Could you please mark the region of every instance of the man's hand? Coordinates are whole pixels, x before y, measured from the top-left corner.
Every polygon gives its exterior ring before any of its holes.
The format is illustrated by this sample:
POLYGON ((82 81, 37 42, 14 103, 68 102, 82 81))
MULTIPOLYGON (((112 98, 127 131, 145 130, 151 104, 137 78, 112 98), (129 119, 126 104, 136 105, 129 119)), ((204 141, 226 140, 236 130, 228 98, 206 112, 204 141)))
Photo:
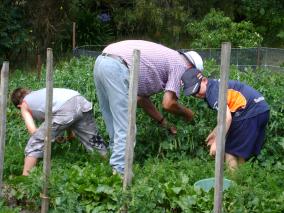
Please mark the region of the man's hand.
POLYGON ((193 118, 194 114, 190 109, 186 108, 184 110, 184 118, 187 122, 191 122, 193 118))
POLYGON ((177 134, 177 130, 175 126, 173 124, 169 123, 168 123, 166 119, 163 119, 161 123, 160 122, 161 127, 162 127, 168 130, 170 134, 175 135, 177 134))

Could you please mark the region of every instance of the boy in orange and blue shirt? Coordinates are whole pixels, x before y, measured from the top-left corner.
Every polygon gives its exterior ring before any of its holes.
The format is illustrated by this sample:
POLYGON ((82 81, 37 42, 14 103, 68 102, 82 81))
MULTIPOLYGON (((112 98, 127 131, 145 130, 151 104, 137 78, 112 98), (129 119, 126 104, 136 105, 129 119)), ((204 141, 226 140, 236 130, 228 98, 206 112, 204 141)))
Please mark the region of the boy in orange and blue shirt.
MULTIPOLYGON (((251 157, 259 154, 264 143, 265 129, 269 119, 269 107, 263 96, 257 91, 251 87, 238 81, 229 80, 228 83, 227 102, 226 121, 226 134, 227 132, 225 147, 225 159, 231 169, 236 168, 239 163, 243 163, 251 157)), ((191 69, 183 75, 182 80, 184 84, 184 92, 187 96, 192 95, 195 97, 200 98, 205 100, 211 109, 218 110, 219 79, 209 79, 203 76, 199 70, 195 69, 191 69)), ((210 146, 210 155, 216 155, 216 127, 208 136, 206 139, 207 145, 210 146)))

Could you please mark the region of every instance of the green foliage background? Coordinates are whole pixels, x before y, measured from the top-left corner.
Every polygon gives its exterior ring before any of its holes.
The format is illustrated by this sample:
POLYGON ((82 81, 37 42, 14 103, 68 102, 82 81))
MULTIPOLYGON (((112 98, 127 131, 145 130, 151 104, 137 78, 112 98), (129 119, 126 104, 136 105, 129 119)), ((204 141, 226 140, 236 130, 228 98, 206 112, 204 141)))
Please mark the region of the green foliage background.
POLYGON ((44 55, 46 48, 52 47, 56 57, 61 58, 71 53, 72 49, 72 23, 77 22, 76 46, 91 45, 105 45, 117 40, 132 39, 146 39, 161 43, 176 49, 180 48, 184 49, 194 47, 220 47, 220 41, 230 39, 234 47, 248 47, 260 45, 274 47, 283 47, 284 43, 284 5, 282 0, 244 0, 240 1, 228 0, 136 0, 129 1, 125 0, 114 1, 110 0, 44 0, 40 1, 34 0, 0 0, 0 64, 4 60, 9 60, 14 67, 26 63, 34 65, 37 54, 44 55))
MULTIPOLYGON (((209 110, 203 101, 182 96, 180 102, 189 107, 195 112, 195 120, 189 125, 182 120, 164 112, 166 118, 178 127, 178 135, 174 137, 162 129, 138 108, 137 115, 137 141, 135 149, 134 174, 132 189, 125 193, 121 191, 122 183, 118 176, 114 176, 107 161, 102 159, 95 153, 87 153, 76 139, 64 144, 52 144, 52 168, 50 184, 50 212, 118 212, 122 206, 127 205, 130 212, 211 212, 213 205, 213 191, 207 193, 193 188, 193 184, 200 179, 214 176, 214 159, 208 156, 208 151, 204 141, 208 133, 216 124, 216 112, 209 110)), ((225 170, 225 177, 234 181, 235 185, 224 193, 224 199, 223 206, 224 212, 284 212, 284 182, 283 177, 284 167, 283 152, 284 140, 284 102, 283 98, 284 88, 283 73, 272 72, 268 70, 261 70, 240 72, 234 67, 230 67, 230 78, 245 82, 260 91, 265 97, 271 107, 271 117, 267 130, 265 147, 258 158, 251 161, 242 166, 236 173, 232 174, 225 170)), ((29 137, 18 110, 10 102, 7 111, 7 137, 4 170, 4 198, 0 203, 0 212, 19 212, 26 210, 37 212, 40 208, 40 198, 42 174, 42 162, 34 169, 29 177, 21 177, 24 154, 24 148, 29 137)), ((94 87, 92 70, 95 58, 73 58, 69 61, 61 62, 56 66, 54 76, 54 87, 65 87, 77 90, 93 103, 95 116, 100 132, 107 142, 108 138, 99 108, 94 87)), ((9 91, 21 86, 36 90, 45 86, 44 74, 42 79, 38 80, 35 73, 24 74, 21 70, 17 70, 10 75, 9 91)), ((205 74, 211 77, 219 77, 219 68, 214 61, 206 61, 205 66, 205 74)), ((158 94, 151 98, 160 109, 162 96, 158 94)))

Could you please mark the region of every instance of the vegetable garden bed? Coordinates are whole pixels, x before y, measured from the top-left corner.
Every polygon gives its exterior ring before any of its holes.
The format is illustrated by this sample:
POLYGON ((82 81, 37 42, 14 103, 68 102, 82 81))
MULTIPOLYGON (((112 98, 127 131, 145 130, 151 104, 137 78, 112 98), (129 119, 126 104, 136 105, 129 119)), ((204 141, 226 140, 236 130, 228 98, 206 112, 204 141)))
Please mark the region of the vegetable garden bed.
MULTIPOLYGON (((216 124, 216 113, 207 108, 203 101, 182 96, 180 102, 189 107, 195 112, 195 119, 190 125, 164 112, 168 120, 175 124, 179 130, 177 136, 170 136, 166 130, 162 129, 138 108, 137 115, 137 141, 135 149, 134 171, 135 175, 131 190, 126 193, 122 193, 122 182, 120 178, 112 175, 112 171, 107 161, 102 159, 95 153, 87 153, 78 141, 74 140, 64 144, 53 144, 52 151, 52 167, 49 193, 50 199, 50 212, 118 212, 123 205, 127 205, 130 212, 211 212, 213 208, 213 190, 206 192, 194 189, 194 183, 201 179, 214 176, 214 160, 210 157, 204 140, 209 132, 216 124)), ((223 212, 284 212, 284 206, 284 114, 284 74, 267 70, 240 72, 235 68, 231 67, 230 78, 245 82, 261 92, 271 106, 270 121, 267 129, 266 142, 260 156, 241 166, 239 170, 232 174, 225 170, 225 177, 236 182, 230 189, 224 192, 223 205, 223 212)), ((24 154, 24 148, 29 137, 19 112, 9 103, 7 110, 7 128, 4 170, 4 198, 0 203, 0 212, 40 212, 40 195, 42 183, 42 162, 34 169, 29 177, 21 176, 24 154)), ((64 87, 77 90, 88 99, 93 102, 95 117, 101 134, 107 142, 108 137, 98 105, 92 74, 94 59, 90 58, 74 58, 67 62, 62 62, 57 65, 54 75, 54 87, 64 87)), ((44 87, 45 79, 38 80, 35 73, 29 73, 18 70, 11 74, 9 85, 9 92, 19 86, 37 89, 44 87)), ((210 76, 218 76, 219 72, 214 61, 206 61, 205 66, 206 74, 210 76)), ((162 93, 152 97, 157 106, 161 105, 162 93)))

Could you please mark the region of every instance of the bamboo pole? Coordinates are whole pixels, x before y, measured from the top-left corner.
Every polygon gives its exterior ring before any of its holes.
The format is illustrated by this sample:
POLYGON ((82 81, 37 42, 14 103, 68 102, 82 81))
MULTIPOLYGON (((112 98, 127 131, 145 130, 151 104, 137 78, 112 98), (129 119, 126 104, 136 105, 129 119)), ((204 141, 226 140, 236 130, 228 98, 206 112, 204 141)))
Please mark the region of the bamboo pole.
POLYGON ((1 76, 0 95, 0 117, 1 121, 0 126, 0 198, 2 197, 2 193, 3 181, 2 183, 3 177, 4 157, 5 144, 6 128, 6 114, 7 102, 8 84, 9 64, 9 62, 5 61, 2 66, 1 72, 1 76))
POLYGON ((133 171, 132 173, 132 168, 134 152, 134 143, 136 139, 136 112, 137 102, 138 80, 139 71, 140 57, 140 50, 135 49, 133 52, 133 58, 132 65, 130 70, 129 89, 128 110, 128 126, 126 143, 125 156, 125 169, 123 183, 123 190, 126 191, 127 187, 131 185, 132 177, 133 171))
POLYGON ((216 140, 217 145, 215 165, 215 179, 214 202, 214 213, 222 213, 222 204, 223 182, 223 178, 224 156, 225 138, 226 134, 226 121, 227 99, 227 84, 229 76, 230 55, 231 53, 231 43, 229 42, 222 43, 221 56, 220 84, 219 88, 218 105, 217 131, 217 142, 216 140))
POLYGON ((72 49, 74 50, 76 46, 76 24, 77 23, 73 22, 73 26, 72 41, 72 49))
POLYGON ((43 191, 41 195, 42 201, 41 209, 41 213, 45 213, 48 212, 49 203, 48 190, 50 171, 51 167, 50 163, 51 159, 51 134, 52 114, 52 110, 53 88, 53 53, 51 48, 47 48, 47 55, 46 76, 46 101, 45 110, 46 108, 45 117, 45 134, 44 149, 43 170, 43 191))

